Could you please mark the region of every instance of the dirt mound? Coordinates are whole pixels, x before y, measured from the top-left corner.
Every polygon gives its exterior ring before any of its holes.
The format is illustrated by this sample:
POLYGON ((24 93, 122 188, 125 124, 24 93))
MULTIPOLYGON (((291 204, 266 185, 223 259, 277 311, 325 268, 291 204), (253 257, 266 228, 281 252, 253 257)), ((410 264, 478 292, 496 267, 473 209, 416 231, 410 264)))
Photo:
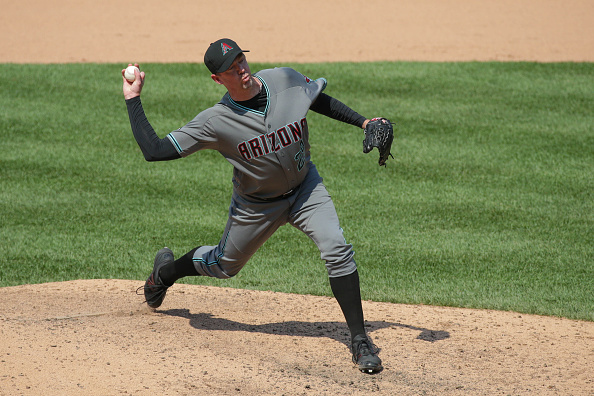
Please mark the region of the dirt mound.
POLYGON ((369 334, 380 348, 386 370, 374 376, 360 374, 351 363, 347 345, 348 331, 337 303, 331 298, 179 284, 172 287, 162 307, 154 312, 134 293, 142 281, 103 280, 84 280, 3 288, 0 303, 0 361, 2 368, 0 391, 3 395, 28 394, 59 395, 152 394, 183 395, 209 393, 219 395, 342 395, 375 393, 388 395, 405 394, 538 394, 587 395, 594 390, 591 373, 593 359, 594 323, 502 312, 364 302, 369 334))

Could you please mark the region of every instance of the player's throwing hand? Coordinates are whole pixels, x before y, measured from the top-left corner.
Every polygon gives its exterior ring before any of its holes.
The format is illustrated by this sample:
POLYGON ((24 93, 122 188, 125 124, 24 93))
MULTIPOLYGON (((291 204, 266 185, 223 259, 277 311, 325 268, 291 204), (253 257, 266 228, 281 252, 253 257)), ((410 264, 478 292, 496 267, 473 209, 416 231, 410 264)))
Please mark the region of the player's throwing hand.
POLYGON ((130 99, 135 97, 140 96, 144 83, 145 73, 140 71, 138 64, 129 64, 129 66, 134 66, 137 68, 134 72, 135 78, 131 83, 125 76, 126 69, 122 69, 121 74, 122 72, 123 86, 123 91, 125 99, 130 99))

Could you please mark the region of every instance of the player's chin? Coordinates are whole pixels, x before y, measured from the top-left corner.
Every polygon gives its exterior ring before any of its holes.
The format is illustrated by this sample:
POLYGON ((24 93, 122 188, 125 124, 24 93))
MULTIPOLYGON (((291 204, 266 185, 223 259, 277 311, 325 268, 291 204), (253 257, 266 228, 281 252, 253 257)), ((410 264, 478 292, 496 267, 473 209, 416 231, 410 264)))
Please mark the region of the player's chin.
POLYGON ((242 86, 244 89, 248 89, 252 87, 253 83, 253 80, 251 76, 250 76, 246 79, 242 79, 242 86))

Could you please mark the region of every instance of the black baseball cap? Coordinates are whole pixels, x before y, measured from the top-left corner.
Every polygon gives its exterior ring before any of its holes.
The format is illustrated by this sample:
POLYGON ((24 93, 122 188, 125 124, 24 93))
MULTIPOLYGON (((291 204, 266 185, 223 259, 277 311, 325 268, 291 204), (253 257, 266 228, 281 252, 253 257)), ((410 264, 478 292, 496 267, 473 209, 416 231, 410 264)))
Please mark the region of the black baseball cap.
POLYGON ((223 38, 211 43, 204 56, 204 62, 207 67, 213 74, 222 72, 228 69, 238 55, 244 52, 250 52, 240 48, 234 40, 223 38))

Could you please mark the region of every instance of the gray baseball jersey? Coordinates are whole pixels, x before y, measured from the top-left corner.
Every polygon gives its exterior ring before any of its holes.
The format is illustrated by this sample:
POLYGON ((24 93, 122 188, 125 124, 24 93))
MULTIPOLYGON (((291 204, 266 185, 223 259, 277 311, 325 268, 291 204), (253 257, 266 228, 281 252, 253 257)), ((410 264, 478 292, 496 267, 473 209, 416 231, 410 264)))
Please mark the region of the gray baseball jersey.
POLYGON ((289 223, 306 233, 317 245, 331 277, 348 275, 356 270, 352 248, 344 239, 333 203, 315 167, 310 160, 309 131, 306 116, 310 106, 326 86, 326 79, 312 80, 290 68, 276 68, 258 72, 254 75, 262 84, 268 99, 266 108, 262 112, 244 107, 232 100, 228 93, 213 107, 203 111, 185 126, 170 133, 168 137, 183 158, 201 149, 212 149, 220 152, 234 167, 233 179, 234 189, 227 225, 218 246, 203 246, 194 253, 194 262, 197 270, 201 275, 227 278, 237 274, 253 254, 280 226, 289 223))

